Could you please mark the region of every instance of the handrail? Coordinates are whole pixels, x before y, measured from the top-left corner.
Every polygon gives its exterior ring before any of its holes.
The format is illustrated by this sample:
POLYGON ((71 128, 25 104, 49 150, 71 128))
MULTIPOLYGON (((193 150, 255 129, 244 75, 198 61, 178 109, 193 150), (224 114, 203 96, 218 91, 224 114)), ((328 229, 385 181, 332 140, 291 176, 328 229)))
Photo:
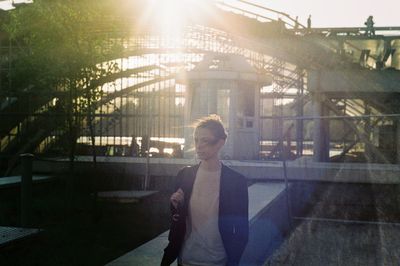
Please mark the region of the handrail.
MULTIPOLYGON (((236 0, 239 2, 247 4, 258 8, 273 12, 274 13, 287 17, 291 21, 296 23, 296 20, 292 19, 289 14, 279 11, 263 6, 257 4, 242 0, 236 0)), ((299 26, 300 26, 304 28, 306 27, 298 22, 297 22, 299 26)))
MULTIPOLYGON (((384 35, 382 34, 376 34, 373 36, 367 36, 366 33, 370 29, 366 27, 336 27, 322 28, 300 29, 296 29, 297 32, 310 34, 310 33, 323 35, 325 37, 342 37, 351 39, 352 38, 356 38, 377 39, 389 39, 400 38, 400 27, 387 26, 385 27, 375 27, 373 28, 375 32, 379 32, 388 33, 384 35), (341 33, 343 35, 337 35, 341 33)), ((290 31, 292 29, 287 29, 290 31)))
MULTIPOLYGON (((246 1, 242 0, 236 0, 239 2, 243 4, 247 4, 247 5, 261 9, 283 16, 287 18, 296 25, 297 24, 299 28, 306 28, 306 26, 297 21, 290 16, 289 14, 279 11, 260 5, 246 1)), ((246 13, 272 21, 276 21, 276 19, 272 19, 261 14, 252 12, 226 3, 220 0, 215 2, 218 4, 237 10, 241 12, 246 13)), ((290 23, 284 22, 285 24, 294 27, 290 23)))
POLYGON ((241 12, 250 14, 256 16, 256 18, 260 18, 259 17, 270 21, 274 21, 274 19, 267 17, 263 15, 258 14, 250 11, 244 10, 228 4, 224 3, 221 2, 220 4, 224 6, 228 7, 232 9, 237 10, 241 12))
MULTIPOLYGON (((312 30, 315 31, 338 31, 342 30, 345 31, 349 31, 353 30, 354 31, 359 30, 357 31, 362 31, 367 29, 367 27, 323 27, 317 28, 313 27, 312 30)), ((400 31, 400 26, 385 26, 381 27, 374 27, 372 28, 376 31, 400 31)))

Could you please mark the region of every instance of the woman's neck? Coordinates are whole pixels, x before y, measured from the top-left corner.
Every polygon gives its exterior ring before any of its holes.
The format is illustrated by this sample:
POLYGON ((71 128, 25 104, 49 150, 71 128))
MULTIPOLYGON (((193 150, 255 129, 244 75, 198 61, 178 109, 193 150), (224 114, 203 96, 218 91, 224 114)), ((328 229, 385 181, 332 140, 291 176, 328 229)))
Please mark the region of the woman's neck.
POLYGON ((216 171, 220 169, 221 167, 221 163, 219 159, 217 158, 218 159, 208 160, 202 160, 200 166, 202 169, 210 171, 216 171))

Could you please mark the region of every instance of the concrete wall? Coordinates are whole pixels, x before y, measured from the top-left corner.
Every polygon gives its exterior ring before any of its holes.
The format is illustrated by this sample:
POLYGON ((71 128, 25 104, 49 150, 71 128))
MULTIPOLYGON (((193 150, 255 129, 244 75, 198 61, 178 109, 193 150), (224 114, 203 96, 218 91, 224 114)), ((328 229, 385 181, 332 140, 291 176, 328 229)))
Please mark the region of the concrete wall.
POLYGON ((335 94, 340 98, 352 98, 356 95, 360 96, 373 93, 375 94, 380 93, 387 93, 400 92, 400 78, 399 71, 393 70, 377 71, 379 70, 351 70, 348 69, 344 70, 336 70, 314 71, 310 70, 308 73, 308 90, 313 92, 319 89, 321 93, 328 93, 335 94))
MULTIPOLYGON (((388 164, 342 163, 327 163, 313 162, 311 157, 303 157, 295 161, 287 161, 287 178, 290 180, 354 183, 400 184, 400 165, 388 164)), ((241 173, 251 180, 284 180, 283 164, 279 161, 243 161, 227 160, 222 162, 241 173)), ((101 173, 111 173, 115 176, 143 176, 146 172, 146 158, 109 157, 98 157, 98 171, 101 173)), ((161 177, 176 176, 178 170, 185 166, 192 165, 199 163, 195 160, 191 159, 176 159, 154 158, 150 160, 149 174, 155 178, 161 177)), ((52 162, 34 161, 34 172, 39 173, 56 173, 65 172, 68 168, 68 160, 60 160, 52 162)), ((77 158, 76 169, 77 173, 91 173, 92 169, 91 156, 82 156, 77 158)))

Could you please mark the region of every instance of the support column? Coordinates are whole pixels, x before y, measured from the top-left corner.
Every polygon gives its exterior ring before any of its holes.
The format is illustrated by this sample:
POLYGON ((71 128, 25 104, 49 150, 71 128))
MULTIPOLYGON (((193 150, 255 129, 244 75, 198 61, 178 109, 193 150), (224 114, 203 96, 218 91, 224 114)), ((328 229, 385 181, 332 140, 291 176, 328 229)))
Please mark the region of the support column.
POLYGON ((208 114, 217 114, 217 86, 214 86, 217 84, 210 84, 210 86, 208 86, 208 114))
POLYGON ((189 126, 193 123, 193 118, 197 113, 197 108, 198 104, 196 100, 198 96, 197 93, 197 84, 189 84, 186 89, 185 101, 184 116, 184 137, 185 141, 184 146, 184 158, 194 158, 193 133, 193 129, 189 126))
POLYGON ((327 115, 327 108, 324 106, 322 97, 318 92, 313 98, 313 116, 315 117, 314 121, 313 142, 313 157, 314 161, 319 162, 325 162, 329 161, 329 120, 320 118, 327 115))
POLYGON ((400 117, 399 117, 395 120, 396 122, 396 143, 397 149, 396 148, 397 161, 396 159, 397 164, 400 164, 400 117))
POLYGON ((21 187, 21 227, 30 227, 32 208, 32 163, 34 156, 31 154, 21 154, 20 156, 22 163, 21 187))
MULTIPOLYGON (((296 121, 296 156, 300 157, 301 156, 303 155, 303 141, 304 137, 303 135, 304 121, 303 119, 299 119, 297 120, 296 121)), ((297 117, 303 117, 304 113, 303 106, 304 108, 304 98, 303 100, 304 93, 303 95, 304 89, 303 77, 300 71, 300 76, 298 82, 298 87, 296 113, 297 117)))
MULTIPOLYGON (((364 129, 365 131, 366 140, 369 141, 371 140, 370 135, 371 137, 371 118, 369 117, 366 118, 364 129)), ((365 155, 367 159, 368 163, 369 162, 373 161, 372 155, 373 155, 371 148, 371 146, 364 142, 365 148, 365 155)), ((368 116, 371 114, 371 110, 367 103, 365 101, 364 103, 364 113, 367 117, 368 116)))
POLYGON ((398 49, 398 44, 397 46, 392 48, 394 49, 393 52, 391 54, 391 67, 396 68, 398 67, 400 60, 400 49, 398 49))
POLYGON ((228 137, 226 142, 224 146, 221 151, 221 157, 224 159, 231 159, 235 157, 235 144, 237 137, 236 138, 237 132, 237 115, 238 105, 237 101, 238 93, 238 85, 236 81, 230 81, 229 85, 230 89, 229 104, 229 109, 228 113, 229 117, 229 124, 227 128, 228 133, 228 137))

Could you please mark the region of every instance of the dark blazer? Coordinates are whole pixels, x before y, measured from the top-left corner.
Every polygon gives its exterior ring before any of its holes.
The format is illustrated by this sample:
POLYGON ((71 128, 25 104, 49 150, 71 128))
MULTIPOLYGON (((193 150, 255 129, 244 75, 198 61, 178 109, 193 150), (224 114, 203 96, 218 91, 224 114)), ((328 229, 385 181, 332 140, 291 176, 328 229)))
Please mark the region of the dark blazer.
MULTIPOLYGON (((219 230, 227 256, 227 265, 231 266, 238 265, 242 254, 247 243, 249 231, 248 214, 248 192, 246 180, 242 175, 222 164, 220 185, 219 206, 219 230)), ((164 255, 162 259, 161 265, 169 265, 175 261, 179 254, 183 243, 186 230, 186 218, 188 214, 189 201, 191 196, 194 182, 199 165, 187 167, 180 170, 177 176, 177 181, 176 190, 180 188, 184 191, 184 204, 177 210, 171 207, 172 214, 178 213, 180 218, 176 221, 172 220, 168 239, 170 244, 164 249, 164 255)))

